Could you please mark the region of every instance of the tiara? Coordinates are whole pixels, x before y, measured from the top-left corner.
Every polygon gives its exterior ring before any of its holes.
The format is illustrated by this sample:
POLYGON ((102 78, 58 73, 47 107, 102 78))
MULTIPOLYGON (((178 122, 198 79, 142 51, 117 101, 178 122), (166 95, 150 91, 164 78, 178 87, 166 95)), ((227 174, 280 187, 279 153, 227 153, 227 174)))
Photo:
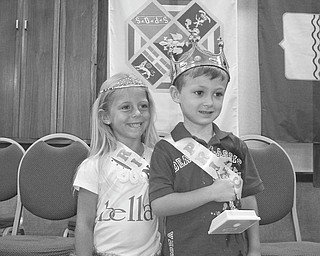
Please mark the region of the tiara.
POLYGON ((174 48, 169 46, 168 53, 169 51, 171 66, 171 83, 174 84, 175 80, 183 73, 188 70, 195 67, 206 66, 211 66, 219 68, 225 71, 228 76, 228 80, 230 80, 229 67, 228 63, 223 50, 224 46, 223 40, 220 38, 218 39, 219 53, 215 54, 200 47, 198 43, 200 39, 199 33, 201 32, 197 29, 194 29, 190 35, 188 39, 188 43, 192 45, 191 49, 186 52, 181 56, 179 60, 175 60, 173 56, 174 48))
POLYGON ((133 77, 130 76, 123 78, 118 81, 115 86, 106 88, 99 91, 100 94, 105 92, 117 89, 122 89, 132 87, 143 87, 147 88, 147 87, 140 79, 133 77))

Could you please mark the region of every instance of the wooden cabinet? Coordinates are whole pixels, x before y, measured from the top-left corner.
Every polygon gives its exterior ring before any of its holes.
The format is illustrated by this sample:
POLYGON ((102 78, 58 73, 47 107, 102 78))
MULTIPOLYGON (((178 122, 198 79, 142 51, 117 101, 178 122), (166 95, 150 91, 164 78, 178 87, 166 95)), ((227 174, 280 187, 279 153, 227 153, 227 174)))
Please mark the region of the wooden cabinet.
POLYGON ((30 142, 44 135, 55 132, 66 132, 74 134, 86 140, 90 139, 90 116, 91 106, 96 96, 97 38, 98 8, 98 0, 0 0, 0 54, 0 136, 12 137, 20 141, 30 142))
POLYGON ((96 96, 97 46, 97 31, 98 1, 94 0, 65 0, 61 2, 60 25, 60 41, 59 68, 59 89, 58 96, 59 100, 58 105, 57 132, 67 132, 75 134, 85 139, 89 139, 90 135, 90 126, 91 106, 96 96))
POLYGON ((0 136, 14 137, 17 133, 17 126, 19 110, 19 86, 17 74, 18 74, 20 65, 16 64, 20 61, 20 54, 15 50, 20 47, 20 40, 15 40, 21 36, 21 32, 16 29, 16 20, 18 8, 18 0, 2 0, 0 3, 0 136))
POLYGON ((58 53, 59 49, 56 41, 59 36, 59 6, 58 1, 44 0, 30 0, 26 1, 22 1, 21 11, 17 12, 22 14, 18 16, 18 21, 19 25, 18 29, 22 36, 16 40, 21 40, 21 47, 16 52, 21 55, 20 63, 20 76, 19 105, 19 117, 18 128, 18 137, 21 139, 35 139, 48 133, 55 132, 55 125, 56 105, 57 101, 56 92, 58 88, 58 78, 55 71, 58 67, 58 53))

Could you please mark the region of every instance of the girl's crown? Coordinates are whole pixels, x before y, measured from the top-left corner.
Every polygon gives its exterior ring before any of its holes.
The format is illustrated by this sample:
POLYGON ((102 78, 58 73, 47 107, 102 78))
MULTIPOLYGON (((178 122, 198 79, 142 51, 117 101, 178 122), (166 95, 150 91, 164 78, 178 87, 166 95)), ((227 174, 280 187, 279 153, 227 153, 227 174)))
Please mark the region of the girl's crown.
POLYGON ((123 78, 118 81, 115 86, 106 88, 99 91, 101 92, 98 93, 104 93, 104 92, 113 90, 126 88, 133 87, 147 87, 140 79, 133 77, 130 76, 123 78))
POLYGON ((191 49, 186 52, 182 55, 178 61, 175 60, 173 56, 173 50, 169 48, 170 59, 171 65, 171 83, 173 84, 179 75, 188 70, 195 67, 206 66, 211 66, 219 68, 225 71, 228 76, 228 80, 230 80, 229 67, 223 50, 224 44, 221 38, 218 39, 219 53, 215 54, 202 48, 197 44, 200 38, 198 29, 195 29, 189 37, 189 41, 192 45, 191 49))

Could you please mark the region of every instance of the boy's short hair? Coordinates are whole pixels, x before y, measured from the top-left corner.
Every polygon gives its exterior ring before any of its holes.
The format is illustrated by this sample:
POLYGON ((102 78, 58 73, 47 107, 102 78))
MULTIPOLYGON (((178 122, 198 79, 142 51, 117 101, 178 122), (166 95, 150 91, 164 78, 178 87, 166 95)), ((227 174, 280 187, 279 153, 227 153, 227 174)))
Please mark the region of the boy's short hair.
POLYGON ((205 76, 212 80, 220 77, 223 82, 226 78, 228 81, 229 77, 228 75, 223 69, 212 66, 198 66, 187 70, 179 75, 174 82, 174 86, 180 91, 184 85, 187 78, 194 78, 202 76, 205 76))

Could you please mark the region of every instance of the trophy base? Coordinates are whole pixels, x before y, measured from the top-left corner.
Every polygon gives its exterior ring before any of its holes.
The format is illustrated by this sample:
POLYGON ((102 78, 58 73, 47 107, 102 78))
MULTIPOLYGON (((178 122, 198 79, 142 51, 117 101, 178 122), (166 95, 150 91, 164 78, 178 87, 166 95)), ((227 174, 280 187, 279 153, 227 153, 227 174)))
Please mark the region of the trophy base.
POLYGON ((222 212, 222 213, 212 220, 208 233, 209 234, 239 234, 243 232, 260 220, 260 217, 257 216, 254 210, 239 210, 235 209, 237 210, 226 210, 222 212))

